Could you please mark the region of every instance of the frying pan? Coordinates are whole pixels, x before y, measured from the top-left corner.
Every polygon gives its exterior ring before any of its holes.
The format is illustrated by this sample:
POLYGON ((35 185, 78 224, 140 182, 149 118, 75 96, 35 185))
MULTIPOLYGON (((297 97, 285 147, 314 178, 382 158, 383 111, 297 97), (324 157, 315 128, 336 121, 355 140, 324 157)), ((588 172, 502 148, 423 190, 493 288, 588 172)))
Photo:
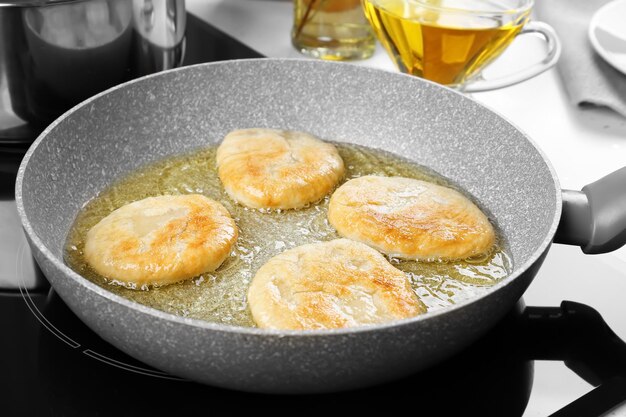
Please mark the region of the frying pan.
POLYGON ((613 250, 626 242, 626 168, 578 191, 562 192, 550 163, 525 134, 500 116, 459 93, 410 76, 338 63, 307 60, 259 59, 206 64, 158 73, 115 87, 78 105, 50 125, 29 149, 17 174, 16 197, 19 214, 35 259, 61 298, 81 320, 108 342, 141 361, 172 374, 208 384, 249 391, 280 393, 330 392, 371 385, 419 371, 459 351, 486 332, 515 304, 536 274, 556 234, 558 241, 580 245, 588 253, 613 250), (247 127, 266 127, 307 131, 328 140, 353 143, 387 150, 435 170, 470 192, 502 231, 514 264, 512 273, 485 294, 442 310, 408 319, 364 327, 318 331, 278 331, 222 325, 176 316, 141 305, 113 294, 78 275, 63 263, 63 245, 73 221, 83 204, 116 179, 149 162, 216 143, 230 130, 247 127))

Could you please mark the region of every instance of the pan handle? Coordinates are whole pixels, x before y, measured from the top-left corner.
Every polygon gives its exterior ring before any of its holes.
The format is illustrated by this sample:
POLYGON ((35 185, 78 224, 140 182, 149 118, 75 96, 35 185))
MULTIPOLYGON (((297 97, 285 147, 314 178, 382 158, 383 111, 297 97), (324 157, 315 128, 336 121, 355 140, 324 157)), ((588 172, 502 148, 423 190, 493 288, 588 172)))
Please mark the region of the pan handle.
POLYGON ((584 253, 591 254, 606 253, 622 247, 626 242, 626 166, 582 188, 582 191, 562 190, 563 208, 561 217, 554 241, 560 243, 581 246, 584 253))

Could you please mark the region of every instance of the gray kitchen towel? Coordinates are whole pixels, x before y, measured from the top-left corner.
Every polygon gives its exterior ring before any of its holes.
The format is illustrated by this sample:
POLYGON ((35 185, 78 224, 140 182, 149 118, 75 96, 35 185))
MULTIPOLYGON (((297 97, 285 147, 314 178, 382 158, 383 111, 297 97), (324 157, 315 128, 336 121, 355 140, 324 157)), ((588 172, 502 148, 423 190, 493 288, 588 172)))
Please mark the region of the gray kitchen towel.
POLYGON ((607 106, 626 118, 626 76, 615 69, 596 53, 591 44, 587 35, 589 23, 595 12, 610 0, 536 0, 535 7, 535 14, 538 19, 551 25, 556 31, 563 46, 562 55, 557 65, 557 69, 572 102, 576 105, 588 105, 607 106))

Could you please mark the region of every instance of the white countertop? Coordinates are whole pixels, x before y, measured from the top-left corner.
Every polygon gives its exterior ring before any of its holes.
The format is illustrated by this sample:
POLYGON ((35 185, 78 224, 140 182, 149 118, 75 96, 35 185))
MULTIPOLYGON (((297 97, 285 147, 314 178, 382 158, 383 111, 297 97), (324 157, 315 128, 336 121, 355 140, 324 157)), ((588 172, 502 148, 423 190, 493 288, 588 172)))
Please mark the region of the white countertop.
MULTIPOLYGON (((488 93, 474 93, 472 97, 507 118, 534 139, 552 162, 564 188, 577 190, 626 164, 626 120, 607 109, 580 109, 570 104, 556 71, 553 69, 535 78, 515 86, 488 93)), ((579 248, 554 245, 538 275, 524 297, 527 305, 556 306, 564 299, 588 304, 599 310, 609 325, 622 339, 626 340, 626 258, 626 249, 603 255, 584 255, 579 248)), ((189 11, 268 57, 303 57, 291 47, 289 34, 292 22, 292 2, 283 0, 186 0, 189 11)), ((551 384, 554 395, 542 399, 548 409, 556 410, 592 388, 582 380, 576 385, 564 385, 559 381, 538 378, 541 367, 562 367, 550 371, 551 379, 560 372, 570 372, 563 364, 552 362, 537 363, 535 385, 551 384)), ((485 74, 504 74, 520 65, 541 59, 544 44, 534 37, 521 37, 485 74)), ((395 71, 394 66, 379 45, 374 57, 356 64, 395 71)), ((529 408, 524 416, 540 415, 537 410, 529 408)))

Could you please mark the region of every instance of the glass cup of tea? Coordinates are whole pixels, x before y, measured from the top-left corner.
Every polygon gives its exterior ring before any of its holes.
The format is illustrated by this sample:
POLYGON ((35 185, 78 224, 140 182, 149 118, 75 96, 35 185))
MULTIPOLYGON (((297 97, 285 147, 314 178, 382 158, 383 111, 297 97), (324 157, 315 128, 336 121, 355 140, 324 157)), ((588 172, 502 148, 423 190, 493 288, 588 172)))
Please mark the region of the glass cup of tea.
POLYGON ((529 21, 533 0, 363 0, 364 12, 376 35, 400 71, 417 76, 466 92, 488 91, 512 85, 527 80, 551 68, 559 58, 561 46, 557 36, 553 29, 545 23, 529 21), (538 33, 547 43, 546 56, 540 62, 501 78, 486 80, 482 78, 482 70, 503 52, 518 34, 538 33))

